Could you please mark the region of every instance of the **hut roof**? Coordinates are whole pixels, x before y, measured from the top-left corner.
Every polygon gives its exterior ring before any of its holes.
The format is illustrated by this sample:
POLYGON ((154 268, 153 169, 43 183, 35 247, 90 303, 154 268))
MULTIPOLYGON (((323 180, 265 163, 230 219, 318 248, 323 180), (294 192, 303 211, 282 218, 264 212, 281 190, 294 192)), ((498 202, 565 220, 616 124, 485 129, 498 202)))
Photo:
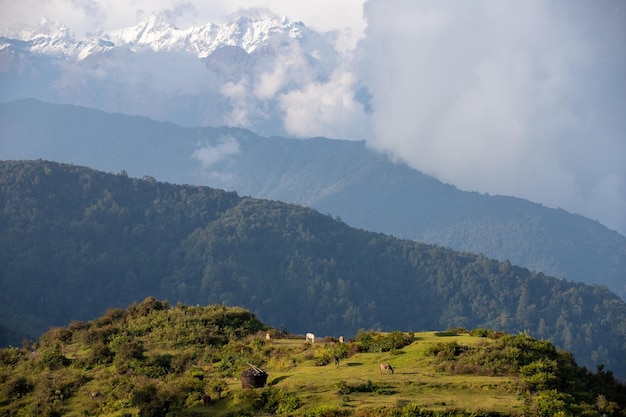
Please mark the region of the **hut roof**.
POLYGON ((259 388, 265 386, 268 376, 266 372, 252 364, 247 364, 251 367, 243 371, 241 377, 242 388, 259 388))

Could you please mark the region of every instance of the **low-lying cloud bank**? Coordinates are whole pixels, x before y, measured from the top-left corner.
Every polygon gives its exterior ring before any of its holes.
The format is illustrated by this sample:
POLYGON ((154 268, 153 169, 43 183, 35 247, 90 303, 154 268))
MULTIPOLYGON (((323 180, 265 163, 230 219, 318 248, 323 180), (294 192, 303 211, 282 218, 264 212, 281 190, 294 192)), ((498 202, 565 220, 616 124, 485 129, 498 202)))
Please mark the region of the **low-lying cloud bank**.
POLYGON ((512 4, 489 0, 470 2, 385 1, 373 0, 366 3, 365 10, 368 25, 365 38, 360 46, 360 74, 372 96, 372 133, 368 138, 369 143, 420 170, 463 189, 520 196, 553 207, 561 207, 599 220, 622 233, 626 231, 626 118, 626 49, 622 47, 626 34, 626 6, 623 2, 611 1, 600 4, 585 2, 529 1, 512 4))

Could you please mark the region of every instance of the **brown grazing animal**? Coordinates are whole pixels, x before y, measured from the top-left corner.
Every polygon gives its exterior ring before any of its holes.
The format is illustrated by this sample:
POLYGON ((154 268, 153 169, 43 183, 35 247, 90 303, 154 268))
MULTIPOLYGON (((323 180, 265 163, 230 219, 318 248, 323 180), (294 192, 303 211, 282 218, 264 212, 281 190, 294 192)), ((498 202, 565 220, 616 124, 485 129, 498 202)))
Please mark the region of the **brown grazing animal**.
POLYGON ((382 363, 380 365, 380 373, 386 372, 384 373, 392 374, 394 373, 394 369, 393 368, 390 364, 382 363))

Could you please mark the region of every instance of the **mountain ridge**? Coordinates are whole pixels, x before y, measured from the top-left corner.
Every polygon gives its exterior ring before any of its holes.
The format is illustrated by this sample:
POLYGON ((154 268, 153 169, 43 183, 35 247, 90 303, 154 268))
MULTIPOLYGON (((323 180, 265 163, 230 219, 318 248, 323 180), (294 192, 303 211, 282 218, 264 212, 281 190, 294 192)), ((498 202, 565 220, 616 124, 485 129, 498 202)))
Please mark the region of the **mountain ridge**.
POLYGON ((283 121, 284 113, 289 110, 282 101, 285 96, 298 93, 304 86, 328 81, 340 66, 339 54, 334 48, 331 35, 315 32, 300 22, 293 22, 286 18, 270 17, 241 18, 221 24, 208 24, 183 30, 177 28, 161 16, 152 16, 139 25, 122 30, 94 32, 84 39, 78 39, 65 27, 58 23, 43 21, 41 29, 17 29, 5 35, 18 38, 0 37, 0 86, 3 101, 32 98, 58 103, 76 104, 113 112, 142 115, 187 126, 254 126, 257 131, 269 134, 284 134, 288 131, 283 121))
MULTIPOLYGON (((482 327, 511 332, 527 331, 533 336, 551 339, 557 346, 574 352, 578 362, 591 369, 602 363, 621 377, 626 374, 624 321, 626 317, 626 303, 604 287, 562 280, 489 258, 357 229, 307 207, 245 197, 213 188, 163 183, 152 178, 132 179, 125 173, 109 174, 78 166, 42 161, 0 162, 0 225, 5 232, 0 234, 0 299, 4 313, 38 319, 41 324, 58 325, 69 321, 93 318, 106 309, 126 305, 151 294, 174 303, 243 305, 273 326, 299 332, 314 331, 329 334, 353 334, 362 328, 424 329, 462 327, 482 327)), ((17 322, 3 315, 3 330, 17 322)))
POLYGON ((571 280, 605 285, 626 300, 626 238, 591 219, 513 197, 487 195, 463 191, 402 165, 394 164, 366 147, 366 143, 315 138, 302 140, 279 137, 263 137, 241 128, 184 128, 168 122, 157 122, 141 117, 109 114, 76 106, 53 105, 35 101, 21 101, 0 106, 0 159, 47 159, 83 165, 114 173, 124 170, 134 177, 150 176, 162 181, 210 186, 260 198, 266 198, 311 206, 322 212, 340 217, 351 226, 488 256, 571 280))
MULTIPOLYGON (((376 45, 365 40, 344 50, 340 33, 322 32, 295 21, 283 22, 280 17, 263 15, 264 11, 246 12, 248 17, 234 18, 221 24, 207 23, 196 16, 198 23, 191 27, 183 24, 184 16, 172 11, 150 16, 137 25, 135 19, 120 33, 105 27, 78 40, 66 26, 51 24, 42 29, 6 31, 3 35, 30 41, 4 40, 0 55, 0 101, 34 97, 49 102, 81 105, 111 112, 144 115, 156 120, 167 120, 183 126, 233 126, 247 128, 263 136, 325 137, 367 140, 401 159, 405 157, 395 151, 400 135, 388 134, 403 122, 387 126, 376 121, 395 105, 375 104, 392 89, 374 87, 376 77, 364 69, 379 67, 375 58, 367 65, 363 65, 364 51, 376 45), (84 44, 56 57, 34 51, 31 46, 57 48, 72 40, 84 44), (82 59, 66 59, 71 55, 82 59)), ((497 180, 487 171, 468 161, 463 174, 445 152, 436 156, 444 159, 428 168, 430 158, 420 163, 412 158, 411 165, 468 189, 507 193, 530 196, 552 206, 559 205, 598 219, 625 234, 626 228, 621 225, 619 178, 611 170, 620 174, 621 144, 614 136, 602 133, 601 150, 617 168, 585 171, 587 165, 572 161, 564 165, 559 156, 560 144, 544 154, 535 154, 531 148, 518 154, 519 147, 509 147, 505 152, 511 160, 522 161, 526 153, 552 173, 541 179, 536 169, 527 169, 525 164, 495 164, 494 168, 519 169, 519 174, 508 174, 497 180), (546 187, 553 181, 581 175, 584 170, 588 176, 561 189, 560 199, 546 187), (521 189, 521 183, 533 180, 536 186, 521 189), (608 151, 614 143, 619 151, 608 151)), ((544 118, 522 118, 518 121, 527 128, 529 144, 535 136, 531 125, 544 118)), ((421 135, 414 137, 407 133, 406 140, 414 146, 434 140, 430 134, 421 135)), ((502 135, 498 141, 520 139, 503 125, 502 135)), ((472 157, 495 163, 488 149, 472 157)), ((582 127, 577 130, 583 143, 595 134, 585 134, 582 127)), ((400 107, 412 112, 412 97, 400 107)), ((497 121, 486 118, 485 128, 498 126, 497 121)), ((563 141, 564 149, 576 150, 569 141, 563 141)), ((384 73, 394 73, 394 68, 381 68, 384 73)), ((449 150, 453 156, 464 145, 449 150)), ((476 137, 476 145, 488 143, 476 137)), ((558 142, 558 135, 545 140, 558 142)), ((601 113, 616 120, 611 112, 601 113)), ((453 117, 453 126, 462 121, 453 117)), ((567 160, 570 151, 560 154, 567 160)))
POLYGON ((119 29, 100 30, 87 35, 84 39, 77 38, 70 29, 58 22, 43 19, 38 27, 19 27, 5 32, 3 41, 11 45, 11 40, 19 40, 24 49, 41 54, 82 60, 95 53, 106 52, 114 48, 148 48, 156 52, 184 52, 192 54, 199 58, 206 58, 218 49, 225 46, 238 46, 249 54, 263 46, 269 44, 278 45, 296 40, 304 44, 319 42, 324 37, 309 29, 301 22, 294 22, 286 17, 270 17, 253 18, 242 16, 226 23, 209 23, 190 27, 186 29, 180 29, 169 21, 164 13, 152 15, 135 25, 119 29), (103 48, 93 48, 98 44, 103 48))

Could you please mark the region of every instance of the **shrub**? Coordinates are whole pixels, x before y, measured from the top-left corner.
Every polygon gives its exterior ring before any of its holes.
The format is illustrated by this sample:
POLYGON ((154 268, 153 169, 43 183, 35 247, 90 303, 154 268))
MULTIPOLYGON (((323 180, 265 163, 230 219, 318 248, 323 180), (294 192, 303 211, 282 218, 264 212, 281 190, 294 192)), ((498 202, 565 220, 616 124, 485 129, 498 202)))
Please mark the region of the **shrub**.
POLYGON ((109 308, 102 316, 97 319, 92 321, 91 324, 95 327, 103 327, 121 321, 126 317, 127 313, 124 309, 118 308, 109 308))
POLYGON ((72 332, 76 332, 84 330, 88 327, 86 323, 82 321, 73 320, 67 327, 67 329, 72 332))
POLYGON ((344 358, 348 357, 349 349, 347 344, 333 343, 329 344, 325 344, 323 347, 317 346, 316 350, 314 355, 305 354, 305 358, 311 359, 315 359, 315 366, 324 366, 328 364, 333 362, 335 356, 339 358, 344 358))
POLYGON ((89 365, 105 365, 111 363, 116 355, 108 346, 101 342, 100 342, 93 345, 92 347, 87 361, 89 365))
POLYGON ((181 387, 171 387, 165 386, 161 388, 155 383, 149 380, 140 379, 132 392, 130 401, 132 405, 139 408, 139 416, 146 417, 159 417, 166 416, 172 410, 180 408, 185 402, 187 395, 181 387))
POLYGON ((386 352, 397 349, 401 349, 409 344, 413 341, 413 336, 399 331, 394 331, 387 334, 383 334, 376 332, 371 332, 360 330, 355 339, 355 344, 359 346, 359 351, 364 352, 386 352))
POLYGON ((546 390, 538 393, 532 397, 527 407, 527 414, 533 416, 555 416, 564 415, 562 416, 570 415, 567 411, 567 395, 559 392, 556 390, 546 390))
POLYGON ((243 391, 238 395, 243 405, 244 411, 260 412, 272 414, 283 414, 292 412, 301 407, 302 403, 300 399, 294 394, 278 388, 272 387, 268 387, 261 390, 254 390, 250 389, 243 391))
POLYGON ((51 329, 40 337, 40 346, 45 347, 54 346, 60 344, 66 344, 72 339, 73 333, 69 330, 65 328, 58 327, 51 329))
POLYGON ((333 357, 328 354, 323 354, 323 355, 316 358, 315 361, 315 366, 324 366, 330 363, 333 359, 333 357))
POLYGON ((5 382, 3 390, 4 395, 10 399, 16 399, 21 397, 33 391, 34 387, 25 377, 19 376, 5 382))
POLYGON ((18 348, 10 347, 12 348, 0 349, 0 365, 14 365, 18 363, 24 356, 24 351, 18 348))
POLYGON ((131 404, 140 408, 140 414, 148 416, 151 415, 156 415, 152 410, 161 408, 162 405, 157 398, 158 389, 155 383, 150 383, 135 388, 132 393, 131 398, 131 404))
POLYGON ((293 393, 289 393, 283 390, 279 390, 279 397, 278 406, 276 410, 277 414, 283 414, 291 412, 296 410, 302 406, 302 401, 293 393))
POLYGON ((69 365, 71 362, 70 360, 60 353, 56 351, 48 351, 43 354, 40 361, 41 366, 50 370, 55 370, 69 365))
POLYGON ((349 344, 341 343, 343 344, 335 344, 333 347, 333 352, 334 356, 336 356, 340 358, 346 358, 350 356, 349 344))
POLYGON ((441 359, 451 359, 455 357, 460 355, 463 349, 456 341, 452 341, 454 342, 439 343, 430 347, 426 350, 426 354, 431 356, 435 356, 441 359))
POLYGON ((131 305, 128 309, 129 314, 135 317, 140 316, 148 316, 151 312, 156 311, 160 311, 165 310, 169 308, 169 304, 166 300, 162 302, 153 297, 148 297, 140 303, 131 305))
POLYGON ((490 330, 483 328, 478 328, 470 331, 469 335, 476 337, 486 337, 489 335, 490 331, 490 330))
POLYGON ((533 362, 527 365, 522 366, 519 371, 528 385, 528 388, 532 391, 540 391, 554 388, 558 382, 556 374, 558 370, 556 361, 542 359, 533 362))
POLYGON ((139 374, 145 375, 151 378, 157 378, 162 377, 166 375, 170 372, 171 368, 172 355, 168 354, 162 355, 157 355, 149 359, 138 365, 138 362, 135 362, 136 366, 134 367, 134 371, 139 374))
POLYGON ((467 329, 466 329, 462 327, 457 327, 455 328, 448 329, 447 328, 446 333, 457 335, 467 333, 467 329))
POLYGON ((340 395, 346 395, 350 393, 351 392, 351 388, 348 386, 347 382, 342 380, 338 383, 337 384, 337 393, 340 395))
POLYGON ((179 374, 183 373, 192 367, 194 363, 198 356, 198 352, 191 350, 186 350, 171 358, 170 366, 173 371, 179 374))
POLYGON ((117 358, 122 361, 127 361, 133 359, 142 360, 146 357, 144 357, 145 348, 143 344, 140 340, 124 340, 117 346, 116 353, 117 358))
POLYGON ((382 395, 393 395, 396 391, 387 386, 374 384, 370 379, 367 382, 359 384, 349 384, 345 381, 341 381, 337 384, 338 394, 344 396, 353 393, 374 393, 382 395))
POLYGON ((84 343, 88 344, 103 343, 109 343, 113 336, 121 330, 117 326, 111 325, 106 325, 106 326, 91 328, 85 332, 80 334, 84 343))
POLYGON ((214 393, 217 398, 221 398, 227 395, 228 389, 228 384, 223 380, 214 380, 205 386, 205 392, 210 393, 208 394, 214 393))

